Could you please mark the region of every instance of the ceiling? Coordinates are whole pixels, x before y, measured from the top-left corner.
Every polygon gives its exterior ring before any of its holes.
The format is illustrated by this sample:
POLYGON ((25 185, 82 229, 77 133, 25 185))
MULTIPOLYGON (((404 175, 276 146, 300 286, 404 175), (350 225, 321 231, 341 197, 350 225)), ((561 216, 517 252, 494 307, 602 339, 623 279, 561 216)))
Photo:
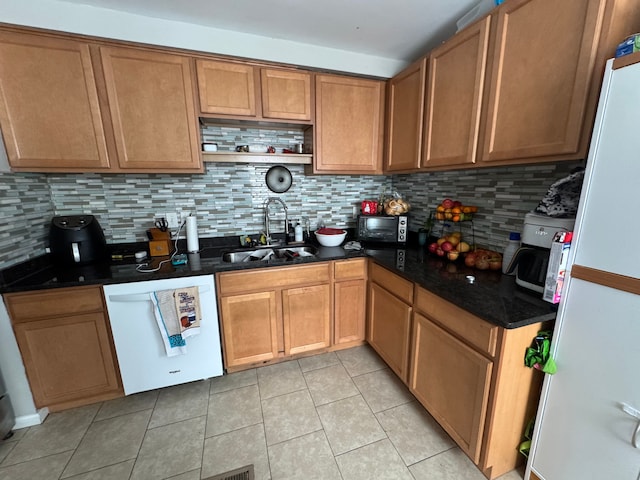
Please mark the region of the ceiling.
POLYGON ((456 30, 456 21, 474 6, 479 0, 180 0, 62 0, 63 2, 102 8, 149 17, 244 33, 341 50, 406 62, 412 61, 453 35, 456 30))

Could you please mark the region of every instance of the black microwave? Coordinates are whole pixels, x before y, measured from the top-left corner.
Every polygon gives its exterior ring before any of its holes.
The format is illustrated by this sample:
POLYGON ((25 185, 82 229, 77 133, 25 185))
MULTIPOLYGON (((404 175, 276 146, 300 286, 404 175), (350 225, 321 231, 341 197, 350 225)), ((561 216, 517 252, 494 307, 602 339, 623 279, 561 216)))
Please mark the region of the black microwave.
POLYGON ((408 217, 404 215, 391 216, 381 215, 359 215, 358 220, 357 235, 359 241, 375 243, 391 243, 402 244, 406 243, 408 235, 408 217))

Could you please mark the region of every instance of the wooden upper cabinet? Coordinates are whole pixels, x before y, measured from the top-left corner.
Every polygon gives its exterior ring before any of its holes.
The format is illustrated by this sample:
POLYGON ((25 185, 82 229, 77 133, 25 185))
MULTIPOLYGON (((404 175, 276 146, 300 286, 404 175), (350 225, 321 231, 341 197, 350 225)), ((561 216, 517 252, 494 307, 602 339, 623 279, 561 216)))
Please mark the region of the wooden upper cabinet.
POLYGON ((238 63, 200 59, 196 59, 197 79, 201 115, 209 117, 217 116, 235 118, 249 117, 253 120, 262 119, 278 122, 285 121, 308 123, 312 122, 312 94, 311 73, 299 71, 273 68, 264 68, 238 63))
POLYGON ((422 140, 427 59, 425 56, 389 80, 387 98, 387 147, 385 171, 389 172, 410 171, 418 169, 420 165, 422 140))
POLYGON ((380 81, 333 75, 316 75, 316 119, 314 129, 314 173, 348 173, 373 174, 382 172, 382 150, 384 107, 384 82, 380 81))
POLYGON ((203 171, 200 156, 200 138, 194 98, 192 60, 183 56, 129 48, 101 47, 100 51, 111 115, 114 129, 120 170, 165 172, 178 171, 203 171))
POLYGON ((262 114, 264 118, 286 120, 312 121, 312 105, 311 101, 312 91, 311 74, 306 72, 299 72, 284 70, 262 68, 261 74, 262 114))
POLYGON ((431 52, 429 60, 423 154, 421 167, 436 167, 471 164, 475 162, 479 131, 481 107, 489 40, 491 16, 488 16, 463 31, 441 46, 431 52))
MULTIPOLYGON (((483 116, 484 131, 481 153, 483 162, 529 162, 544 158, 561 159, 584 158, 592 124, 593 109, 597 101, 597 96, 591 96, 591 113, 587 116, 590 91, 599 89, 603 64, 595 65, 601 33, 607 30, 603 25, 607 3, 609 7, 630 2, 569 0, 554 3, 550 9, 548 2, 537 0, 509 0, 498 9, 495 47, 488 63, 489 76, 487 101, 483 116)), ((606 56, 614 56, 613 47, 606 56)), ((617 41, 624 39, 624 33, 617 41)))
POLYGON ((256 90, 258 82, 255 67, 236 63, 198 59, 196 63, 198 88, 201 114, 214 114, 255 117, 257 113, 256 106, 256 90))
POLYGON ((0 124, 10 164, 13 169, 35 171, 106 169, 109 165, 105 134, 91 57, 89 45, 80 41, 3 31, 0 35, 0 124))

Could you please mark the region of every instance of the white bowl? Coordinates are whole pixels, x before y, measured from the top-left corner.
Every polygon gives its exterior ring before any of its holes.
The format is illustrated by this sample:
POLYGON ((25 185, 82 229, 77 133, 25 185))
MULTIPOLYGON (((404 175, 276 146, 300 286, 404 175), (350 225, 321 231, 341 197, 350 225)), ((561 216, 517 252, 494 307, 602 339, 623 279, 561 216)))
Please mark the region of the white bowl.
POLYGON ((315 232, 315 236, 319 243, 323 246, 332 247, 341 245, 344 240, 346 236, 347 232, 343 230, 343 233, 339 234, 322 234, 315 232))
POLYGON ((249 145, 249 152, 252 153, 267 153, 268 151, 268 147, 264 145, 257 145, 253 144, 255 145, 249 145))

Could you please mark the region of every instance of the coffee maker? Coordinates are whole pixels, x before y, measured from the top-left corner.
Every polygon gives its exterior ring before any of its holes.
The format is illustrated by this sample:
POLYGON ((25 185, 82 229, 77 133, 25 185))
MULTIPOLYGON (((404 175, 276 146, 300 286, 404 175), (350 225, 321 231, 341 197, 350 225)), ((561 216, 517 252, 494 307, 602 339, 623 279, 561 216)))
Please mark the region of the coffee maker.
POLYGON ((575 218, 556 218, 534 213, 527 213, 525 216, 522 237, 522 245, 513 258, 507 269, 507 274, 516 270, 516 284, 520 286, 543 294, 552 241, 555 233, 561 231, 572 231, 575 223, 575 218))

